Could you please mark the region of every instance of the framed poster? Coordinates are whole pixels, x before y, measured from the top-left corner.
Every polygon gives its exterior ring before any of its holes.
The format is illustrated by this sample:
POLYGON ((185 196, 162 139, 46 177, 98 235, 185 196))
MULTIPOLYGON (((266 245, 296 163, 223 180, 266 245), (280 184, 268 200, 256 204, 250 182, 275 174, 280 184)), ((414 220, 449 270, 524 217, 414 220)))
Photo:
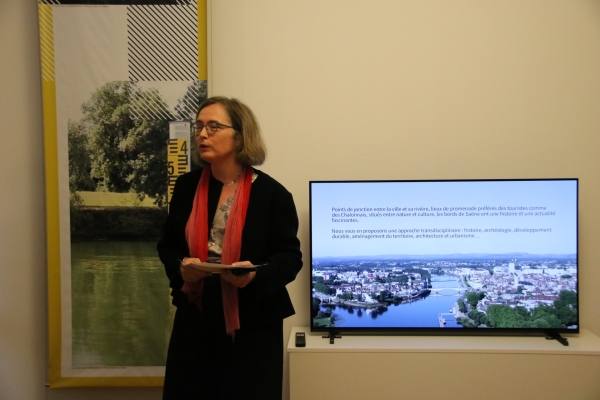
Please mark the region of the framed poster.
POLYGON ((44 120, 49 316, 49 379, 51 388, 95 386, 162 386, 166 353, 174 311, 170 303, 168 281, 154 248, 167 213, 169 190, 177 176, 190 168, 191 122, 207 91, 206 0, 140 1, 73 1, 39 0, 39 18, 44 120))

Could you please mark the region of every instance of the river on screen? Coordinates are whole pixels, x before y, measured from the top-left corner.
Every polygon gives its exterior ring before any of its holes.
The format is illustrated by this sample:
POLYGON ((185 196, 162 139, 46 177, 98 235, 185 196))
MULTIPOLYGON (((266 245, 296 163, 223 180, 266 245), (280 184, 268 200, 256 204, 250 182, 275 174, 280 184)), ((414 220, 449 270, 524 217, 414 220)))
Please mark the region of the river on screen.
MULTIPOLYGON (((333 309, 336 327, 359 328, 440 328, 440 313, 445 321, 444 328, 462 328, 450 313, 459 297, 455 295, 457 291, 453 289, 461 287, 458 280, 452 276, 445 275, 438 277, 432 277, 432 291, 430 295, 413 301, 396 304, 390 304, 384 312, 375 312, 361 307, 337 306, 333 309), (439 288, 437 296, 433 289, 439 288)), ((321 311, 330 312, 330 308, 321 306, 321 311)))

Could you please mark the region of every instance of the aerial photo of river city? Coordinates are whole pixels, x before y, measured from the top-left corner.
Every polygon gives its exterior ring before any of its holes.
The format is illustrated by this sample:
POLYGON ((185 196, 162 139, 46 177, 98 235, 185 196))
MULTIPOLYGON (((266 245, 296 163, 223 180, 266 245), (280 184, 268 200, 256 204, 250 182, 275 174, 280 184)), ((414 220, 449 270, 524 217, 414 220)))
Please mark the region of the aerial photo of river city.
POLYGON ((475 328, 576 329, 578 324, 577 301, 577 260, 575 255, 548 255, 508 254, 499 255, 428 256, 417 261, 414 257, 354 257, 350 259, 321 258, 312 260, 312 328, 475 328))

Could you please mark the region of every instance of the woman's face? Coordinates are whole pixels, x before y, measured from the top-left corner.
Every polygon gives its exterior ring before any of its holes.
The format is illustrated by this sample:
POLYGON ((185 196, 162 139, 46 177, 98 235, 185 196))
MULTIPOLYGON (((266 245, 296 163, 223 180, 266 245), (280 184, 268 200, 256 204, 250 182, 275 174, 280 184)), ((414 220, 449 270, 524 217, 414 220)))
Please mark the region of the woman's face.
MULTIPOLYGON (((202 131, 196 130, 195 140, 201 158, 205 161, 211 164, 217 164, 231 161, 235 159, 235 136, 234 129, 220 126, 214 134, 210 135, 205 127, 202 131)), ((212 104, 203 108, 198 115, 197 120, 205 126, 210 123, 215 123, 231 126, 231 121, 224 107, 220 104, 212 104)))

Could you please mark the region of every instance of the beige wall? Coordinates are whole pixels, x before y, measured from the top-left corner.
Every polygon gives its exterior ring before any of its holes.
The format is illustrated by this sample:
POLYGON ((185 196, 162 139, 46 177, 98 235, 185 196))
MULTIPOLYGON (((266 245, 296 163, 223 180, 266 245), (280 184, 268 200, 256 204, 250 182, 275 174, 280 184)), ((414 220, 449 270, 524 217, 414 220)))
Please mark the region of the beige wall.
MULTIPOLYGON (((419 179, 580 177, 580 277, 581 325, 600 336, 600 267, 600 156, 600 0, 533 0, 529 1, 339 0, 211 0, 211 93, 239 97, 253 108, 261 121, 270 153, 263 169, 284 184, 294 195, 299 212, 305 264, 308 260, 308 181, 332 179, 419 179)), ((45 390, 46 306, 44 252, 43 154, 36 1, 0 0, 0 114, 2 123, 0 213, 0 399, 38 399, 113 398, 160 398, 157 389, 45 390)), ((290 288, 298 314, 287 321, 287 328, 308 324, 308 265, 290 288)))

